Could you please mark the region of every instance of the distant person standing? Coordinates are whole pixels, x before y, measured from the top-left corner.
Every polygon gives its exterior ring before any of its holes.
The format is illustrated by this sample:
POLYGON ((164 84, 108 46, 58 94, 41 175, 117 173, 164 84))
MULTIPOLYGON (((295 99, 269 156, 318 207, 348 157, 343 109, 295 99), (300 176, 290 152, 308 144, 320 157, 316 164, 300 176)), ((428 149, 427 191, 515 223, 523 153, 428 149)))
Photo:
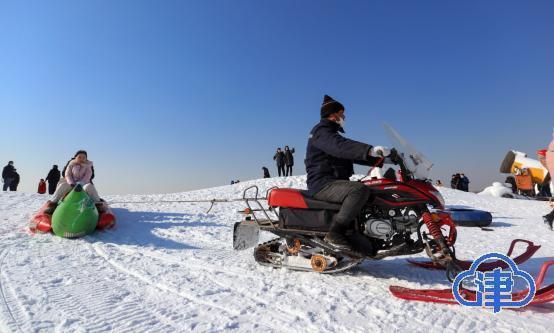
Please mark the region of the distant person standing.
POLYGON ((17 191, 18 186, 20 181, 20 176, 17 172, 15 168, 14 167, 13 180, 9 187, 10 191, 17 191))
POLYGON ((461 173, 460 176, 460 190, 467 192, 469 191, 469 185, 470 181, 469 180, 465 175, 466 174, 461 173))
POLYGON ((263 173, 263 178, 270 178, 270 174, 268 168, 267 169, 264 165, 264 167, 262 167, 263 173))
POLYGON ((61 175, 57 165, 53 165, 52 169, 49 172, 46 178, 45 179, 48 183, 48 192, 51 196, 55 191, 56 187, 60 179, 61 175))
POLYGON ((293 154, 295 153, 295 149, 290 150, 288 146, 285 146, 284 156, 284 160, 286 168, 286 171, 285 176, 292 176, 292 168, 294 164, 294 159, 293 154))
POLYGON ((282 148, 278 147, 276 153, 273 158, 276 162, 279 177, 284 176, 285 176, 285 155, 281 149, 282 148))
POLYGON ((441 181, 442 180, 436 180, 435 185, 435 186, 442 187, 443 185, 441 181))
POLYGON ((452 174, 451 184, 451 188, 454 189, 459 189, 460 177, 460 175, 458 174, 454 174, 453 176, 452 174))
POLYGON ((2 176, 3 184, 3 191, 7 191, 10 187, 15 178, 16 169, 15 169, 13 165, 14 163, 13 161, 9 161, 7 165, 3 168, 2 176))

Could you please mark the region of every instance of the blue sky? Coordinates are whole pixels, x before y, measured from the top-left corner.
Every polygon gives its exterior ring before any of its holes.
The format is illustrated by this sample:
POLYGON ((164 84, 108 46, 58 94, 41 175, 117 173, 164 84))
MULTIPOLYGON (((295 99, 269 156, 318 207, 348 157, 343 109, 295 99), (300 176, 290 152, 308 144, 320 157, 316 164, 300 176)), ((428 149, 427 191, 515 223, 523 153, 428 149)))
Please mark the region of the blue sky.
POLYGON ((44 177, 53 163, 62 164, 79 149, 86 149, 95 164, 99 193, 164 193, 227 184, 233 179, 260 178, 262 165, 277 173, 272 158, 276 147, 287 145, 297 148, 295 174, 305 173, 303 162, 308 132, 319 119, 319 108, 324 93, 344 103, 347 115, 346 136, 375 145, 390 144, 381 125, 384 121, 392 125, 436 164, 432 177, 448 181, 453 172, 464 171, 476 189, 506 177, 498 174, 499 163, 509 149, 515 148, 532 154, 550 141, 554 119, 554 2, 546 1, 112 1, 0 1, 0 162, 4 165, 11 159, 22 176, 21 191, 35 191, 39 178, 44 177))

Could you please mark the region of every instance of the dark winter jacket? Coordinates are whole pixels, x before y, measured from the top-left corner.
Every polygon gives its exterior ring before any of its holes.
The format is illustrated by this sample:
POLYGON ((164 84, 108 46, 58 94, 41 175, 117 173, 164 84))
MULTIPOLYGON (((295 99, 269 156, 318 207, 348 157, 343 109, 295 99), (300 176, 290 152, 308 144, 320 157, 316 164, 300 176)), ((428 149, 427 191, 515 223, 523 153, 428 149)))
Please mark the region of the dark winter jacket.
MULTIPOLYGON (((308 191, 312 196, 329 183, 336 180, 347 180, 354 174, 353 163, 372 166, 376 165, 381 159, 369 156, 370 150, 372 146, 352 140, 343 137, 339 132, 344 133, 343 129, 335 122, 325 119, 323 119, 311 130, 307 146, 305 163, 307 174, 307 179, 308 191)), ((383 166, 381 162, 378 166, 383 166)))
POLYGON ((285 149, 284 154, 284 161, 286 166, 293 166, 294 164, 294 159, 293 154, 295 153, 295 149, 293 148, 294 149, 290 150, 285 149))
POLYGON ((14 167, 15 166, 7 164, 3 169, 2 176, 2 178, 7 179, 11 179, 15 178, 15 174, 16 172, 14 167))
POLYGON ((18 185, 20 181, 20 176, 15 170, 14 173, 13 177, 12 186, 13 186, 17 188, 18 185))
POLYGON ((276 152, 276 153, 273 158, 276 162, 277 166, 283 166, 285 161, 285 153, 284 155, 283 151, 279 151, 281 152, 276 152))
POLYGON ((456 175, 452 177, 451 182, 451 188, 454 189, 459 189, 460 185, 460 176, 458 175, 456 175))
POLYGON ((59 169, 55 168, 52 168, 49 172, 45 180, 52 184, 56 184, 59 182, 60 178, 60 173, 59 169))
POLYGON ((459 182, 459 186, 458 186, 460 190, 465 191, 467 192, 469 188, 469 184, 470 182, 468 178, 464 176, 460 176, 459 182))
POLYGON ((266 178, 270 178, 270 174, 268 169, 265 167, 261 168, 263 169, 263 177, 266 178))

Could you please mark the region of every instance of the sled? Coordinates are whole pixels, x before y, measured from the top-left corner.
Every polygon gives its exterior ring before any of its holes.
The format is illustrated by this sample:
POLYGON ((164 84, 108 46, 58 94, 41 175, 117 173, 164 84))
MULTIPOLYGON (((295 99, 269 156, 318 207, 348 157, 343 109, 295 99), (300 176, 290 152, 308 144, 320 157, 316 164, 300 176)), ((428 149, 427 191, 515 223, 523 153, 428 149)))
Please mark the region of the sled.
MULTIPOLYGON (((434 303, 453 304, 458 304, 453 294, 452 289, 412 289, 394 285, 389 287, 390 292, 396 297, 401 299, 434 303)), ((526 306, 546 303, 554 301, 554 283, 544 287, 542 287, 546 273, 550 266, 554 265, 554 260, 550 260, 542 264, 540 271, 535 280, 536 291, 533 300, 526 306)), ((459 293, 467 301, 472 302, 476 300, 477 295, 476 291, 460 287, 459 293)), ((519 301, 525 298, 530 293, 528 288, 524 290, 512 293, 512 301, 519 301)))
MULTIPOLYGON (((520 239, 514 239, 511 243, 510 247, 507 253, 508 258, 512 256, 516 244, 521 243, 527 244, 526 250, 521 254, 513 259, 514 262, 519 265, 530 259, 539 249, 541 245, 536 245, 531 241, 520 239)), ((480 271, 488 271, 497 268, 506 269, 509 265, 503 261, 500 260, 492 262, 486 262, 480 265, 477 270, 480 271)), ((443 270, 444 267, 432 261, 418 261, 410 259, 406 259, 410 264, 427 269, 432 269, 443 270)), ((460 269, 465 270, 469 269, 473 262, 465 260, 456 260, 456 263, 460 269)))
POLYGON ((492 221, 492 214, 489 212, 481 210, 462 208, 451 208, 443 211, 445 213, 450 214, 452 220, 456 226, 469 227, 485 227, 491 225, 492 221))
MULTIPOLYGON (((52 214, 48 213, 47 210, 49 207, 49 201, 47 201, 31 219, 29 226, 30 231, 34 233, 47 233, 52 232, 52 214)), ((115 215, 109 206, 105 201, 101 199, 102 201, 95 203, 96 210, 98 211, 98 220, 95 228, 101 230, 113 227, 115 225, 116 219, 115 215)))

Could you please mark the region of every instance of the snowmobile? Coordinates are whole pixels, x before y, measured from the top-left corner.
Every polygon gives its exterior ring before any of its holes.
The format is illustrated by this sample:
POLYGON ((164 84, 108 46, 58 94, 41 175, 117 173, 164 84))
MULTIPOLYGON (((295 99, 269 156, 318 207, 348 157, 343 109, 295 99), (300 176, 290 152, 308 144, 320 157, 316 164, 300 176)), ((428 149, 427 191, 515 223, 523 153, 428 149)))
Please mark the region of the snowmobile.
POLYGON ((444 199, 436 188, 428 181, 415 178, 413 173, 406 167, 406 159, 414 160, 412 155, 407 156, 403 153, 398 153, 399 157, 396 161, 400 169, 401 179, 361 179, 360 181, 371 189, 371 196, 347 234, 354 250, 350 251, 339 250, 323 240, 334 217, 340 208, 340 204, 316 200, 302 190, 286 188, 273 188, 268 190, 265 198, 259 198, 259 190, 257 186, 252 186, 244 190, 243 197, 247 207, 244 211, 245 219, 234 226, 234 249, 242 250, 255 246, 254 257, 258 263, 269 266, 324 273, 334 273, 347 270, 359 264, 366 259, 375 260, 393 256, 412 255, 425 251, 434 263, 445 269, 449 280, 453 280, 460 270, 456 263, 455 252, 456 228, 448 213, 439 212, 444 209, 444 199), (271 232, 279 238, 258 245, 259 230, 271 232), (267 199, 267 205, 261 204, 263 199, 267 199))

